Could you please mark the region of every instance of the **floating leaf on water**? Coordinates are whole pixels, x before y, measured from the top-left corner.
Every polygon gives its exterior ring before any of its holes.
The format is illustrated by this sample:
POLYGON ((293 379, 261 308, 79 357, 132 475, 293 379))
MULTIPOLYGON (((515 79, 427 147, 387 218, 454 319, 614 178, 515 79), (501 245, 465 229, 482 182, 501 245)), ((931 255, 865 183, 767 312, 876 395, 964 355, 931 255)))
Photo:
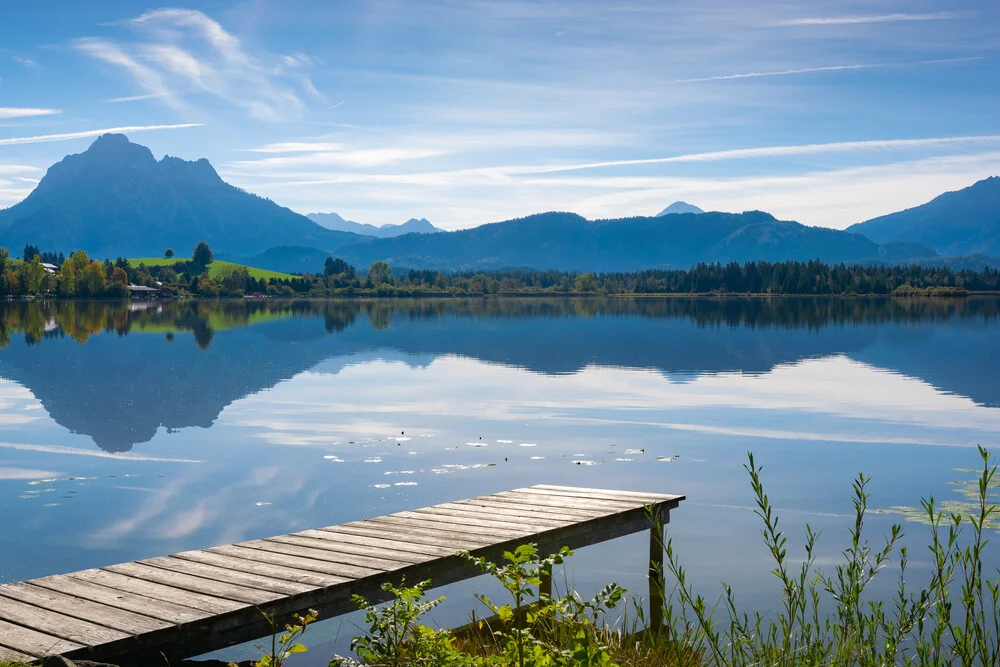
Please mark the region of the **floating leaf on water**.
MULTIPOLYGON (((978 516, 980 512, 979 499, 979 479, 982 471, 957 467, 954 471, 974 476, 973 479, 962 482, 950 482, 957 487, 953 490, 963 496, 968 500, 950 500, 936 503, 936 509, 946 515, 955 514, 966 518, 978 516)), ((924 508, 901 506, 894 506, 879 512, 899 514, 903 516, 906 520, 926 524, 931 523, 924 508)), ((997 503, 1000 499, 1000 477, 996 477, 987 488, 987 503, 997 503)), ((995 530, 1000 534, 1000 521, 994 513, 984 521, 984 528, 995 530)))

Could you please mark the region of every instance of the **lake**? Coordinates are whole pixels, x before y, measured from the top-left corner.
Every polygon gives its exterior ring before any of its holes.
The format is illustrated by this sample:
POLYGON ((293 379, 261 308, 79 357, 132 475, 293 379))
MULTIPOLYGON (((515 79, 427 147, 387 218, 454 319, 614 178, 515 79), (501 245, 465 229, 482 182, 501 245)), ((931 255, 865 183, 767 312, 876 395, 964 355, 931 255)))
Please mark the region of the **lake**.
MULTIPOLYGON (((773 606, 776 596, 743 463, 753 450, 796 556, 806 522, 822 532, 819 565, 829 564, 844 547, 851 516, 850 482, 861 471, 873 477, 871 507, 916 506, 925 495, 954 499, 955 468, 977 466, 976 443, 996 449, 1000 437, 1000 299, 982 298, 935 300, 845 299, 517 299, 336 302, 6 303, 0 310, 0 583, 322 526, 538 483, 648 490, 687 495, 668 529, 696 587, 714 600, 726 579, 744 604, 773 606)), ((645 583, 645 535, 583 549, 568 564, 564 575, 585 595, 613 580, 641 594, 645 583)), ((300 665, 325 665, 333 649, 343 650, 359 620, 350 616, 314 627, 300 665)), ((480 579, 446 587, 450 602, 436 611, 435 622, 459 624, 474 606, 470 592, 496 590, 480 579)), ((927 527, 907 523, 912 564, 919 573, 927 527)), ((900 516, 876 512, 868 525, 875 543, 900 516)), ((252 655, 242 646, 220 653, 227 658, 252 655)))

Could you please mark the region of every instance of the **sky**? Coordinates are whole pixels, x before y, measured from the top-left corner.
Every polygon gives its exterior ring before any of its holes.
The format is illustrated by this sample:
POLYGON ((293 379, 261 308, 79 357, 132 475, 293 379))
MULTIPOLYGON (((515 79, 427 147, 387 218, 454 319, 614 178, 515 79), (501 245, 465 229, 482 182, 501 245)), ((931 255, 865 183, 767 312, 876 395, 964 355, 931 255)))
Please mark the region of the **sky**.
POLYGON ((102 132, 122 131, 160 156, 209 159, 225 180, 303 213, 334 211, 349 219, 378 225, 425 217, 442 228, 455 229, 552 210, 573 211, 592 219, 654 214, 679 198, 711 211, 767 210, 780 219, 838 228, 923 202, 1000 171, 1000 5, 994 0, 803 0, 659 0, 439 0, 215 0, 163 6, 123 0, 54 0, 43 3, 9 2, 0 7, 0 208, 23 200, 53 162, 83 150, 102 132))

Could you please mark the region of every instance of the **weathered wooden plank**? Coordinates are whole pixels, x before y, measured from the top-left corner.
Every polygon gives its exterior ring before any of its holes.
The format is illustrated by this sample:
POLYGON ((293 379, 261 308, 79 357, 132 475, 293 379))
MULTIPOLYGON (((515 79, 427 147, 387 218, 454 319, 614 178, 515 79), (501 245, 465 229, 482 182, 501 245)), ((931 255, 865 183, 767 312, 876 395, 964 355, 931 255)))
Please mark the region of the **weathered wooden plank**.
MULTIPOLYGON (((401 528, 395 524, 380 524, 370 519, 365 522, 356 522, 336 527, 338 532, 346 530, 355 534, 383 538, 388 538, 403 544, 418 546, 423 545, 449 548, 456 552, 461 550, 489 544, 493 541, 482 536, 454 535, 442 535, 441 531, 435 530, 424 530, 413 527, 401 528)), ((333 529, 323 528, 323 532, 329 532, 333 529)))
POLYGON ((171 623, 129 611, 84 599, 68 594, 33 585, 29 582, 8 584, 0 587, 0 596, 12 599, 44 609, 116 630, 131 635, 136 635, 170 627, 171 623))
POLYGON ((542 521, 558 525, 565 525, 592 518, 592 515, 572 515, 555 511, 546 512, 537 510, 529 511, 500 504, 481 501, 477 503, 447 503, 434 506, 433 509, 437 509, 457 511, 492 517, 511 516, 534 521, 542 521))
MULTIPOLYGON (((32 656, 6 647, 0 644, 0 662, 11 663, 28 663, 33 662, 36 656, 32 656)), ((2 634, 0 634, 0 639, 2 639, 2 634)), ((2 633, 2 629, 0 629, 0 633, 2 633)))
POLYGON ((519 495, 528 498, 544 498, 555 499, 570 506, 569 503, 578 503, 582 506, 609 507, 621 510, 626 510, 651 503, 636 499, 608 498, 581 495, 570 492, 559 492, 527 487, 504 492, 504 494, 519 495))
POLYGON ((386 572, 396 570, 406 566, 408 564, 397 561, 345 553, 329 549, 307 547, 266 540, 257 540, 240 543, 234 546, 260 550, 277 554, 306 558, 356 567, 366 568, 373 571, 381 571, 386 572))
MULTIPOLYGON (((562 512, 570 511, 579 512, 588 512, 591 518, 609 517, 623 511, 620 507, 595 507, 591 506, 575 507, 570 507, 562 503, 551 501, 540 501, 538 497, 510 496, 495 494, 489 498, 491 502, 515 505, 519 507, 529 507, 539 510, 546 510, 562 512)), ((579 520, 587 520, 582 518, 579 520)))
POLYGON ((66 576, 105 586, 113 590, 130 592, 163 601, 191 607, 212 614, 222 614, 247 607, 248 603, 190 591, 103 569, 92 569, 68 574, 66 576))
POLYGON ((422 554, 407 553, 395 550, 384 550, 338 542, 333 540, 297 535, 284 535, 265 539, 264 541, 331 551, 347 555, 359 557, 376 558, 382 561, 395 562, 402 566, 432 560, 433 556, 422 554))
POLYGON ((456 527, 471 531, 482 531, 487 534, 495 534, 500 539, 507 539, 546 530, 551 530, 553 526, 543 526, 526 522, 515 522, 497 520, 490 518, 477 518, 472 515, 457 515, 453 513, 421 509, 412 511, 397 513, 389 516, 446 524, 448 528, 456 527))
POLYGON ((383 571, 350 565, 288 555, 236 545, 207 548, 207 551, 233 556, 259 562, 280 565, 352 579, 358 579, 377 574, 383 571))
POLYGON ((30 656, 29 662, 35 657, 60 654, 82 648, 82 644, 6 621, 0 620, 0 644, 8 650, 30 656))
POLYGON ((439 531, 442 536, 447 537, 461 538, 465 537, 484 540, 488 543, 492 542, 518 538, 525 534, 525 531, 518 531, 496 528, 467 527, 454 523, 416 516, 389 515, 366 520, 367 524, 392 525, 406 529, 421 529, 433 531, 439 531))
POLYGON ((265 563, 261 563, 235 557, 207 551, 191 551, 174 554, 174 557, 212 565, 229 570, 259 574, 278 579, 306 584, 316 587, 327 587, 343 583, 350 580, 345 578, 265 563))
POLYGON ((168 557, 158 557, 137 562, 168 570, 228 583, 256 588, 286 595, 293 595, 312 590, 315 586, 271 578, 258 574, 235 571, 180 558, 168 557))
POLYGON ((147 615, 175 624, 181 624, 204 618, 207 612, 193 608, 164 601, 126 591, 112 589, 66 575, 56 575, 33 580, 31 584, 96 602, 147 615))
POLYGON ((280 594, 244 586, 239 586, 188 575, 138 563, 125 563, 106 567, 102 569, 193 592, 251 604, 261 604, 280 598, 280 594))
POLYGON ((508 524, 520 527, 526 527, 532 530, 547 530, 564 526, 571 522, 542 518, 535 516, 527 516, 507 511, 491 511, 480 508, 470 508, 466 506, 449 507, 439 506, 434 506, 414 511, 421 514, 428 514, 449 516, 465 520, 471 520, 495 522, 499 524, 508 524))
POLYGON ((87 646, 96 645, 126 639, 131 635, 120 631, 74 618, 6 597, 0 597, 0 619, 34 629, 47 634, 87 646))
POLYGON ((449 548, 423 544, 406 543, 381 537, 370 537, 352 532, 339 530, 338 527, 332 527, 322 530, 306 530, 292 535, 337 542, 341 544, 351 544, 358 547, 386 553, 390 555, 397 553, 406 556, 415 555, 433 557, 441 557, 454 554, 454 550, 449 548))
POLYGON ((641 507, 640 503, 623 503, 615 501, 604 501, 565 497, 558 497, 526 493, 502 492, 494 495, 495 497, 509 499, 522 503, 554 508, 567 508, 588 509, 602 511, 608 515, 641 507))
POLYGON ((608 489, 596 489, 581 487, 540 484, 528 488, 561 492, 582 493, 602 497, 622 498, 630 500, 638 498, 641 499, 650 499, 646 502, 667 502, 683 500, 685 496, 673 494, 667 494, 648 492, 637 492, 608 489))
POLYGON ((625 492, 608 492, 597 489, 556 489, 534 486, 511 490, 515 492, 525 491, 538 494, 591 499, 619 501, 648 505, 666 502, 673 502, 677 500, 676 496, 671 496, 664 494, 653 494, 625 492))
POLYGON ((525 516, 539 515, 545 517, 549 516, 570 521, 583 521, 599 517, 607 516, 612 511, 604 511, 588 509, 557 508, 521 503, 512 499, 489 496, 479 498, 455 501, 453 504, 464 506, 490 508, 500 508, 521 513, 525 516))

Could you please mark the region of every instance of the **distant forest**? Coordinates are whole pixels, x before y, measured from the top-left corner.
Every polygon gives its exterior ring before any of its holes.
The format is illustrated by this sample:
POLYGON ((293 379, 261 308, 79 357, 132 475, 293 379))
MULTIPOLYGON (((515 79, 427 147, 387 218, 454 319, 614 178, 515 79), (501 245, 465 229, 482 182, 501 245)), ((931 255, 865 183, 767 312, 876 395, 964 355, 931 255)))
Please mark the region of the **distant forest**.
POLYGON ((482 272, 449 272, 392 269, 386 262, 374 262, 363 274, 343 260, 329 257, 320 272, 291 277, 265 277, 261 272, 238 265, 227 265, 223 271, 209 271, 214 256, 206 244, 200 243, 190 259, 149 266, 124 259, 97 261, 78 250, 67 258, 27 246, 20 261, 11 261, 6 250, 0 248, 0 296, 128 297, 131 285, 155 288, 161 296, 184 295, 211 297, 271 296, 346 297, 597 294, 602 295, 699 294, 960 296, 968 293, 1000 292, 1000 269, 958 270, 941 267, 826 264, 819 261, 797 262, 702 263, 688 269, 660 269, 621 273, 587 273, 517 269, 482 272))

